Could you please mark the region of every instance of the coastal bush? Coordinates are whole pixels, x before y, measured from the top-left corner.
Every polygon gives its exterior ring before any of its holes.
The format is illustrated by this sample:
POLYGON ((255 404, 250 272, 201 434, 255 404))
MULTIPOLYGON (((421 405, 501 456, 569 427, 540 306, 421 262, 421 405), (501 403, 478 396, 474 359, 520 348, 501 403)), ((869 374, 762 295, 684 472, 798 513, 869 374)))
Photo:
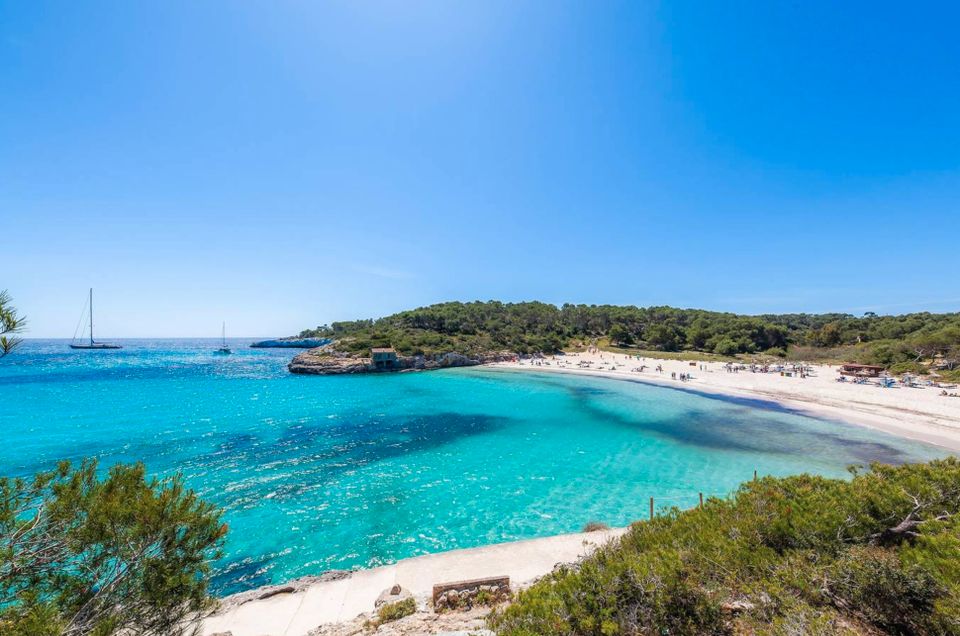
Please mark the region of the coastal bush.
POLYGON ((583 533, 608 530, 609 526, 605 523, 599 522, 593 521, 595 522, 588 522, 582 529, 583 533))
POLYGON ((828 583, 828 596, 836 604, 854 609, 857 614, 875 626, 889 633, 899 634, 940 633, 939 617, 935 611, 935 604, 945 593, 937 579, 924 567, 917 564, 905 565, 895 551, 857 546, 848 551, 830 567, 825 578, 828 583))
POLYGON ((194 632, 198 616, 212 605, 207 590, 210 560, 218 557, 227 528, 220 523, 220 512, 185 488, 179 475, 163 479, 147 478, 143 464, 116 465, 101 477, 95 461, 87 461, 75 469, 66 461, 53 470, 37 474, 33 479, 0 478, 0 633, 20 636, 150 634, 177 636, 194 632))
POLYGON ((385 604, 380 607, 378 611, 378 618, 380 623, 384 623, 397 620, 404 617, 414 614, 416 611, 416 601, 412 598, 408 598, 397 602, 385 604))
POLYGON ((865 363, 879 365, 888 367, 894 364, 914 361, 915 357, 911 352, 906 342, 889 341, 884 340, 874 343, 865 349, 864 353, 859 356, 865 363))
POLYGON ((702 509, 673 510, 648 522, 637 523, 624 535, 573 566, 561 567, 518 596, 516 603, 491 615, 491 627, 502 636, 579 634, 586 636, 685 634, 960 634, 960 478, 960 459, 950 459, 897 467, 875 465, 848 481, 804 475, 785 478, 769 477, 745 484, 729 499, 710 499, 702 509))
POLYGON ((902 374, 906 373, 917 374, 926 374, 929 372, 927 368, 919 363, 915 362, 899 362, 889 366, 888 370, 894 374, 902 374))
POLYGON ((724 337, 717 340, 712 347, 714 353, 727 356, 736 354, 736 353, 740 352, 740 346, 735 342, 732 339, 724 337))
POLYGON ((787 359, 795 361, 803 361, 824 364, 830 364, 840 362, 847 362, 874 363, 869 360, 869 346, 864 344, 854 345, 844 345, 834 348, 822 348, 804 344, 798 344, 789 346, 787 353, 787 359))
POLYGON ((941 370, 937 372, 941 379, 945 381, 954 382, 960 382, 960 369, 956 369, 952 370, 941 370))

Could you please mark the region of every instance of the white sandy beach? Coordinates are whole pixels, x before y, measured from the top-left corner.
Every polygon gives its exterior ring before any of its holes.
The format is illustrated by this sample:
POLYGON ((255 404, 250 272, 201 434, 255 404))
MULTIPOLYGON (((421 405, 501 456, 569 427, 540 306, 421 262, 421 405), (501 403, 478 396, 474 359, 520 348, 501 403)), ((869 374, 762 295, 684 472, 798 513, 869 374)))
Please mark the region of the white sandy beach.
POLYGON ((635 357, 606 352, 584 353, 545 358, 538 363, 528 360, 490 364, 491 368, 571 373, 640 381, 708 393, 769 401, 813 415, 878 429, 894 435, 942 446, 960 452, 960 398, 940 395, 941 389, 932 387, 906 387, 884 388, 871 384, 840 383, 837 366, 812 365, 812 374, 804 378, 784 376, 777 373, 727 372, 721 362, 694 362, 635 357), (672 373, 691 375, 687 382, 671 378, 672 373), (635 371, 642 365, 647 366, 643 372, 635 371), (662 366, 662 373, 655 370, 658 365, 662 366))

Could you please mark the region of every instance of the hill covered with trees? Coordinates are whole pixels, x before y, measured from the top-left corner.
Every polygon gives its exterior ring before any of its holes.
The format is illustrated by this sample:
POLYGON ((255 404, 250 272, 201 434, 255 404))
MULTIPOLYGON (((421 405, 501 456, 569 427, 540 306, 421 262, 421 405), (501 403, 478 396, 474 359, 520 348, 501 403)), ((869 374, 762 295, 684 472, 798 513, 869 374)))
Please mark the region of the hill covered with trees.
POLYGON ((635 524, 627 534, 573 566, 559 568, 519 595, 517 601, 493 617, 492 626, 500 636, 598 636, 766 634, 857 635, 896 634, 959 634, 960 626, 960 460, 951 458, 930 463, 893 467, 879 465, 847 482, 806 475, 784 478, 765 478, 742 486, 732 498, 708 500, 702 509, 672 511, 649 522, 635 524))
POLYGON ((338 340, 338 349, 365 355, 371 347, 392 346, 405 355, 442 353, 452 351, 468 354, 487 351, 507 350, 523 354, 539 352, 547 353, 590 342, 655 351, 695 351, 729 356, 764 353, 780 357, 843 360, 894 366, 900 371, 925 371, 928 362, 952 371, 960 365, 960 313, 939 314, 919 313, 890 316, 834 314, 743 315, 694 309, 600 305, 555 305, 539 302, 506 303, 492 301, 484 302, 448 302, 406 311, 379 319, 338 322, 303 331, 301 337, 326 337, 338 340))

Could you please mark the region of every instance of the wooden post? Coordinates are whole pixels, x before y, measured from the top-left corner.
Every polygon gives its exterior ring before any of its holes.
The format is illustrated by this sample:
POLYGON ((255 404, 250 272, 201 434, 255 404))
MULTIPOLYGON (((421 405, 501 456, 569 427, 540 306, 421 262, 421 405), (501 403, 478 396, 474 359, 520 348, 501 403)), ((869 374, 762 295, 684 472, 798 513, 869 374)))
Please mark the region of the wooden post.
POLYGON ((650 519, 652 521, 654 517, 654 498, 650 497, 649 505, 649 509, 650 519))
POLYGON ((703 507, 703 492, 699 493, 699 506, 702 510, 703 507))

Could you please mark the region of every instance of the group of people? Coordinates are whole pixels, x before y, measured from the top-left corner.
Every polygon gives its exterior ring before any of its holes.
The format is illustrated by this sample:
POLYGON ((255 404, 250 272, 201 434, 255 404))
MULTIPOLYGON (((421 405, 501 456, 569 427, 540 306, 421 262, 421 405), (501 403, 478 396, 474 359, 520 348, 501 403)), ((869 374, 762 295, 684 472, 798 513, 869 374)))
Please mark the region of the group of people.
POLYGON ((739 373, 740 370, 748 370, 752 373, 778 373, 782 376, 787 375, 796 375, 801 378, 806 378, 810 373, 810 368, 803 364, 781 365, 766 365, 752 364, 748 366, 743 364, 727 363, 723 366, 728 373, 739 373))
POLYGON ((849 376, 841 375, 835 380, 841 383, 864 384, 875 385, 882 388, 894 388, 898 387, 919 388, 929 387, 942 389, 938 396, 947 397, 960 397, 960 393, 946 391, 946 389, 956 388, 956 385, 942 385, 936 381, 928 380, 923 383, 917 382, 915 378, 909 374, 905 375, 899 380, 886 374, 874 379, 862 376, 849 376))

